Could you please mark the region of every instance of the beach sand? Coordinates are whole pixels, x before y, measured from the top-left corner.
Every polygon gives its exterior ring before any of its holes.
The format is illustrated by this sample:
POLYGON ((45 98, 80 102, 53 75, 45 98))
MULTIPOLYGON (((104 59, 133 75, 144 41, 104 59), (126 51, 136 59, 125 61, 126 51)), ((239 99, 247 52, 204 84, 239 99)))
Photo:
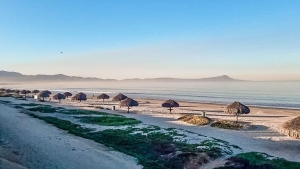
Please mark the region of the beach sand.
MULTIPOLYGON (((155 125, 165 128, 174 128, 181 129, 227 141, 231 144, 238 145, 243 150, 233 153, 249 152, 253 151, 266 153, 273 156, 284 158, 287 160, 300 162, 300 141, 289 137, 279 133, 279 127, 284 122, 300 115, 300 111, 296 110, 254 107, 250 107, 251 113, 240 117, 238 121, 249 126, 249 128, 241 130, 229 130, 214 128, 209 125, 201 126, 196 126, 179 121, 176 119, 185 114, 201 114, 204 110, 207 116, 213 120, 225 119, 228 120, 235 120, 234 116, 222 113, 225 105, 211 104, 206 104, 187 102, 179 102, 180 108, 175 108, 172 114, 165 108, 161 107, 162 100, 136 99, 141 104, 137 107, 133 107, 130 113, 126 113, 126 107, 118 108, 118 102, 107 101, 103 104, 102 100, 89 99, 86 101, 80 102, 76 101, 64 100, 60 103, 56 101, 40 103, 69 108, 95 109, 94 106, 101 106, 107 108, 117 107, 115 111, 107 110, 100 110, 105 112, 121 114, 127 117, 131 117, 143 121, 144 124, 155 125)), ((98 166, 93 168, 141 168, 132 157, 113 151, 95 142, 77 137, 60 130, 39 120, 31 118, 24 114, 17 113, 16 109, 1 105, 0 122, 0 127, 2 136, 9 140, 12 145, 21 153, 21 161, 30 168, 75 168, 92 168, 98 166), (78 160, 79 156, 80 162, 78 160)), ((15 100, 11 98, 2 98, 16 103, 27 102, 25 103, 33 102, 33 100, 23 101, 15 100)), ((211 164, 206 168, 211 168, 211 164)), ((215 161, 220 164, 223 162, 215 161)), ((191 141, 196 138, 190 138, 191 141)))

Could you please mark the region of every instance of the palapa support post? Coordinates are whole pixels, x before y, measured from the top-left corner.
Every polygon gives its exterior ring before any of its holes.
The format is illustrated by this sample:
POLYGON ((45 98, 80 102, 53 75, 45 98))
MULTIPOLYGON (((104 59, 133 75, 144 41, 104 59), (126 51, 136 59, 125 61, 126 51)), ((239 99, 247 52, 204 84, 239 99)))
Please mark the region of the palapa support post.
POLYGON ((127 114, 128 112, 129 114, 130 107, 128 106, 127 114))
POLYGON ((171 111, 173 110, 171 106, 169 109, 170 111, 170 115, 172 112, 171 111))

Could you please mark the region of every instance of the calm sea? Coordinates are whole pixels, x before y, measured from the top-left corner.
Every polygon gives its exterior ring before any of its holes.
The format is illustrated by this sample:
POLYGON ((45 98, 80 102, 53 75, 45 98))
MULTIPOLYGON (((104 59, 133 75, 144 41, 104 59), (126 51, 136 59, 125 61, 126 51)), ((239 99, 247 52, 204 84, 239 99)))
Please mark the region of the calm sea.
POLYGON ((274 107, 287 108, 300 109, 300 82, 229 82, 223 83, 201 82, 150 82, 152 83, 142 82, 135 83, 131 82, 106 82, 102 83, 82 83, 79 85, 73 85, 68 87, 58 86, 53 86, 48 89, 59 91, 84 92, 91 94, 107 93, 108 95, 113 96, 119 93, 123 93, 128 96, 134 98, 166 99, 172 99, 180 101, 189 101, 207 103, 218 103, 227 104, 234 101, 238 101, 248 105, 252 105, 268 107, 274 107))

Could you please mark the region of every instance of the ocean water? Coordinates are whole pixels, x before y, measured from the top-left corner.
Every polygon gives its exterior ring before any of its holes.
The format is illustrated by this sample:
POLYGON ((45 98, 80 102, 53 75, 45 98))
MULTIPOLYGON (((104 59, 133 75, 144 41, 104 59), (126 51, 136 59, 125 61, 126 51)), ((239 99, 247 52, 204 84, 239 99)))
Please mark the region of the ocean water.
POLYGON ((59 92, 60 91, 83 92, 96 95, 102 93, 106 93, 111 96, 121 93, 133 98, 164 99, 171 99, 179 101, 188 101, 206 103, 211 103, 228 104, 235 101, 238 101, 247 105, 267 107, 285 108, 300 109, 300 82, 226 82, 222 83, 210 82, 139 82, 136 83, 132 82, 125 82, 119 81, 117 82, 87 83, 82 83, 75 85, 68 85, 68 87, 61 85, 50 88, 51 90, 59 92))

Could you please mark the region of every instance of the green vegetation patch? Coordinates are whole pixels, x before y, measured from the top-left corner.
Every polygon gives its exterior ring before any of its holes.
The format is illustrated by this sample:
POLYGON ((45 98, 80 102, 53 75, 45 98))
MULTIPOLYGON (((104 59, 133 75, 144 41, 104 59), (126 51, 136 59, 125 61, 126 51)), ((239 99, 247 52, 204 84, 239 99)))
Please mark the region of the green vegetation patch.
POLYGON ((75 109, 61 109, 63 110, 59 110, 58 113, 73 115, 90 115, 94 114, 99 115, 107 115, 122 116, 120 115, 113 114, 102 112, 89 110, 75 109))
POLYGON ((131 125, 139 124, 142 122, 133 118, 127 118, 123 116, 119 116, 109 115, 110 116, 94 117, 87 116, 83 117, 77 117, 79 118, 81 122, 88 123, 96 124, 104 126, 114 126, 131 125))
POLYGON ((47 113, 56 113, 57 111, 57 109, 51 106, 47 105, 40 105, 40 106, 28 108, 27 110, 34 112, 47 113))
POLYGON ((23 104, 19 104, 17 105, 24 106, 31 107, 40 106, 44 106, 42 104, 30 103, 21 103, 23 104))
POLYGON ((243 125, 232 121, 222 120, 221 121, 217 121, 212 123, 211 126, 211 127, 215 127, 224 129, 228 129, 237 130, 243 128, 243 125))
POLYGON ((12 104, 12 102, 10 101, 0 100, 0 103, 8 105, 6 104, 12 104))
POLYGON ((285 160, 285 159, 272 156, 269 155, 265 153, 253 152, 250 152, 246 153, 238 154, 236 157, 242 158, 248 160, 250 165, 261 165, 268 164, 275 168, 276 169, 299 169, 300 167, 300 163, 298 162, 293 162, 285 160))

